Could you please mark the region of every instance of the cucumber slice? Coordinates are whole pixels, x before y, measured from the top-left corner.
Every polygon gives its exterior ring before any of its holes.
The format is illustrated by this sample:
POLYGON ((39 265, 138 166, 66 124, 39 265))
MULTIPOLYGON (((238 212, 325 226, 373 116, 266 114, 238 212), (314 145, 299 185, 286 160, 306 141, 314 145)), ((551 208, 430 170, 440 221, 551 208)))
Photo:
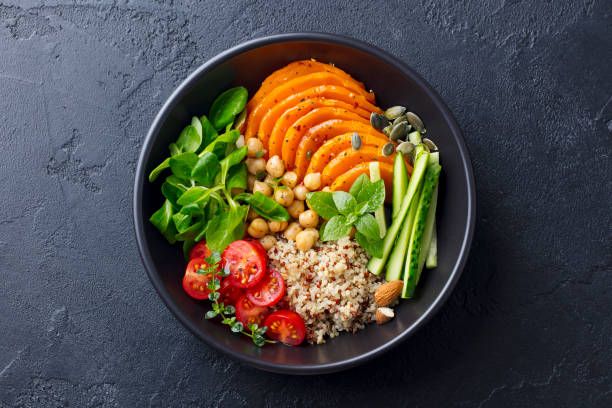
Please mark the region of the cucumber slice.
POLYGON ((396 217, 400 210, 403 198, 404 198, 408 184, 409 177, 402 152, 397 152, 395 157, 393 171, 393 182, 392 205, 392 220, 396 217))
MULTIPOLYGON (((380 239, 384 238, 387 229, 385 213, 384 212, 384 204, 375 210, 375 219, 379 227, 380 235, 380 239)), ((379 162, 370 162, 369 167, 370 176, 370 180, 373 182, 380 180, 380 167, 379 162)))
POLYGON ((436 224, 434 220, 433 231, 430 246, 427 257, 426 262, 426 268, 431 269, 437 267, 437 237, 436 224))
POLYGON ((423 230, 422 248, 419 255, 417 277, 417 286, 430 249, 434 230, 435 220, 435 216, 437 205, 438 189, 438 185, 437 183, 432 193, 432 197, 430 206, 426 218, 424 232, 423 230))
POLYGON ((438 181, 441 169, 439 163, 428 166, 418 207, 411 233, 410 241, 408 248, 404 273, 404 285, 402 293, 402 298, 411 298, 414 294, 415 289, 418 278, 418 265, 426 219, 430 207, 433 191, 438 181))
POLYGON ((416 158, 413 173, 408 185, 408 189, 404 198, 401 209, 397 216, 393 221, 386 234, 383 241, 383 258, 372 257, 368 263, 367 268, 370 272, 379 276, 383 269, 391 251, 403 222, 408 212, 413 200, 418 200, 416 193, 421 184, 428 161, 429 153, 422 150, 416 153, 416 158))
MULTIPOLYGON (((385 279, 389 281, 397 280, 401 279, 404 268, 405 260, 407 249, 410 239, 411 232, 418 206, 418 201, 414 199, 411 205, 407 216, 404 221, 396 243, 389 257, 385 279)), ((416 196, 420 197, 420 189, 416 196)))

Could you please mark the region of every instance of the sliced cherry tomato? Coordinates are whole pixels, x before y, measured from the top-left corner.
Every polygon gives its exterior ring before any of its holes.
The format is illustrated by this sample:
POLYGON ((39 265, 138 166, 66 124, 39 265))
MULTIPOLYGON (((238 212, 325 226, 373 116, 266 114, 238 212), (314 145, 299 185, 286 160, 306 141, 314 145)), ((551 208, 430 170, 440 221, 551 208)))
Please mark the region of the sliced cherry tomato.
POLYGON ((246 297, 256 306, 271 306, 275 304, 283 297, 285 290, 285 283, 280 273, 274 270, 268 269, 268 270, 264 277, 254 286, 246 290, 246 297))
POLYGON ((229 275, 228 277, 233 285, 240 288, 247 288, 252 287, 258 283, 263 277, 266 271, 268 258, 266 252, 262 253, 259 249, 250 242, 244 240, 234 241, 234 242, 227 246, 221 257, 221 266, 229 275))
POLYGON ((190 253, 190 259, 197 258, 208 258, 212 253, 212 252, 207 246, 205 241, 199 241, 193 248, 190 253))
POLYGON ((249 324, 257 324, 261 327, 269 314, 268 308, 256 306, 251 303, 246 296, 243 296, 236 302, 235 307, 236 311, 235 312, 236 319, 242 323, 246 329, 249 324))
POLYGON ((219 291, 220 295, 219 303, 220 301, 226 305, 235 305, 237 300, 244 294, 243 290, 232 285, 231 281, 226 278, 221 281, 221 286, 219 291))
POLYGON ((212 276, 211 274, 197 274, 198 270, 207 268, 209 266, 205 261, 205 259, 200 257, 191 259, 187 266, 183 280, 183 288, 190 296, 196 299, 207 299, 210 290, 206 287, 212 276))
POLYGON ((304 339, 306 331, 303 319, 296 313, 290 310, 279 310, 268 316, 264 324, 268 327, 266 334, 272 339, 277 340, 285 344, 293 346, 299 345, 304 339))
POLYGON ((243 239, 249 242, 261 253, 267 258, 267 252, 261 243, 257 240, 253 238, 249 237, 243 239))

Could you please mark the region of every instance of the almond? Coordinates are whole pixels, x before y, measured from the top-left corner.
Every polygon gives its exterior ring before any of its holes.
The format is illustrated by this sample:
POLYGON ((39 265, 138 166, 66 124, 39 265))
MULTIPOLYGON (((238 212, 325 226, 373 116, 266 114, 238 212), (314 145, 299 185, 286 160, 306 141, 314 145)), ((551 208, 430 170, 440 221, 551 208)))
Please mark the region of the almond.
POLYGON ((393 281, 387 282, 378 287, 374 295, 374 299, 378 306, 384 307, 387 306, 397 299, 399 296, 403 287, 403 281, 399 280, 395 280, 393 281))
POLYGON ((391 308, 385 307, 378 307, 376 311, 376 322, 379 324, 383 324, 391 320, 394 316, 394 312, 391 308))

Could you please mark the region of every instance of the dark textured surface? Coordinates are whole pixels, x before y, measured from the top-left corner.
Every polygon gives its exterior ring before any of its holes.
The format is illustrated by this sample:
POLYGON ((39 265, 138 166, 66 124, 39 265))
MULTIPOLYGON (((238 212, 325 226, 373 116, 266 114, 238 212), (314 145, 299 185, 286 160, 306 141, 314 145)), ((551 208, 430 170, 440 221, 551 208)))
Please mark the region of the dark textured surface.
POLYGON ((612 406, 612 251, 610 205, 612 201, 612 69, 612 3, 606 0, 540 2, 489 0, 462 4, 449 0, 371 5, 346 1, 321 3, 213 2, 127 0, 0 1, 0 133, 2 142, 0 232, 0 407, 272 406, 371 406, 384 401, 388 406, 456 407, 572 406, 599 407, 612 406), (371 42, 409 63, 438 90, 456 116, 471 151, 478 190, 478 222, 470 261, 450 301, 424 329, 392 352, 364 366, 338 374, 305 378, 268 374, 240 365, 213 351, 187 332, 164 307, 147 279, 134 244, 131 217, 131 193, 134 167, 142 138, 158 108, 173 89, 194 67, 221 51, 244 40, 272 33, 310 30, 338 32, 371 42))

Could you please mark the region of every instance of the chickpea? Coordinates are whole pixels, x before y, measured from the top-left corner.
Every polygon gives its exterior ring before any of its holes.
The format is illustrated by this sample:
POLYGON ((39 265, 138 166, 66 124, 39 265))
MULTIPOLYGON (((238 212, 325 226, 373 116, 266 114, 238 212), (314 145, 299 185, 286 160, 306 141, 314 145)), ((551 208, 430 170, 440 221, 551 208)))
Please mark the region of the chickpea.
POLYGON ((320 191, 327 192, 332 192, 331 188, 330 186, 326 186, 320 191))
POLYGON ((248 173, 255 175, 259 172, 261 171, 265 171, 266 165, 266 160, 263 158, 247 158, 245 161, 247 167, 248 173))
POLYGON ((261 154, 260 152, 264 150, 264 148, 263 143, 259 139, 255 137, 252 137, 247 140, 246 145, 248 150, 247 151, 247 156, 251 158, 256 158, 258 154, 259 153, 261 157, 262 152, 261 154))
POLYGON ((273 178, 270 174, 267 174, 264 179, 263 182, 267 183, 271 185, 275 185, 276 184, 273 178))
POLYGON ((247 189, 248 191, 252 191, 254 186, 255 180, 256 182, 256 177, 252 174, 247 174, 247 189))
POLYGON ((277 178, 283 176, 285 169, 285 163, 277 154, 269 159, 266 165, 266 170, 272 177, 277 178))
POLYGON ((276 242, 277 242, 276 238, 272 235, 267 235, 259 239, 259 241, 266 250, 268 250, 275 246, 276 242))
POLYGON ((290 223, 284 233, 285 238, 289 240, 296 240, 296 235, 297 237, 298 233, 302 232, 302 227, 296 222, 292 222, 291 225, 290 223))
POLYGON ((303 184, 298 184, 293 190, 296 199, 301 200, 306 200, 306 195, 309 191, 308 190, 303 184))
POLYGON ((296 242, 296 246, 299 250, 304 251, 311 249, 314 244, 316 240, 315 235, 312 231, 302 231, 297 234, 295 238, 296 242))
POLYGON ((318 190, 321 186, 321 174, 319 173, 311 173, 306 175, 304 179, 304 183, 305 187, 312 191, 318 190))
POLYGON ((312 210, 308 210, 303 212, 299 215, 299 223, 305 228, 313 228, 317 226, 319 221, 319 217, 317 213, 312 210))
POLYGON ((290 189, 285 187, 280 187, 278 188, 277 188, 274 194, 274 199, 280 204, 286 207, 290 206, 293 203, 294 199, 294 194, 293 190, 290 189))
POLYGON ((284 231, 287 227, 289 222, 285 221, 269 221, 268 224, 269 230, 272 232, 277 232, 284 231))
POLYGON ((315 228, 307 228, 303 231, 310 231, 314 233, 315 235, 315 240, 318 240, 319 238, 319 231, 315 228))
POLYGON ((257 192, 259 192, 263 194, 268 197, 272 196, 273 191, 272 187, 268 184, 264 182, 259 181, 255 181, 253 189, 253 194, 257 192))
POLYGON ((248 234, 254 238, 261 238, 265 236, 268 232, 268 225, 266 221, 262 218, 256 218, 252 220, 247 230, 248 234))
POLYGON ((292 218, 296 219, 303 213, 305 209, 304 205, 304 201, 298 200, 294 200, 292 204, 286 208, 292 218))
POLYGON ((251 208, 250 207, 247 216, 247 220, 250 221, 251 221, 261 216, 251 208))
POLYGON ((281 181, 282 183, 283 184, 289 188, 294 188, 297 184, 298 177, 296 173, 292 171, 287 171, 283 176, 281 181))

